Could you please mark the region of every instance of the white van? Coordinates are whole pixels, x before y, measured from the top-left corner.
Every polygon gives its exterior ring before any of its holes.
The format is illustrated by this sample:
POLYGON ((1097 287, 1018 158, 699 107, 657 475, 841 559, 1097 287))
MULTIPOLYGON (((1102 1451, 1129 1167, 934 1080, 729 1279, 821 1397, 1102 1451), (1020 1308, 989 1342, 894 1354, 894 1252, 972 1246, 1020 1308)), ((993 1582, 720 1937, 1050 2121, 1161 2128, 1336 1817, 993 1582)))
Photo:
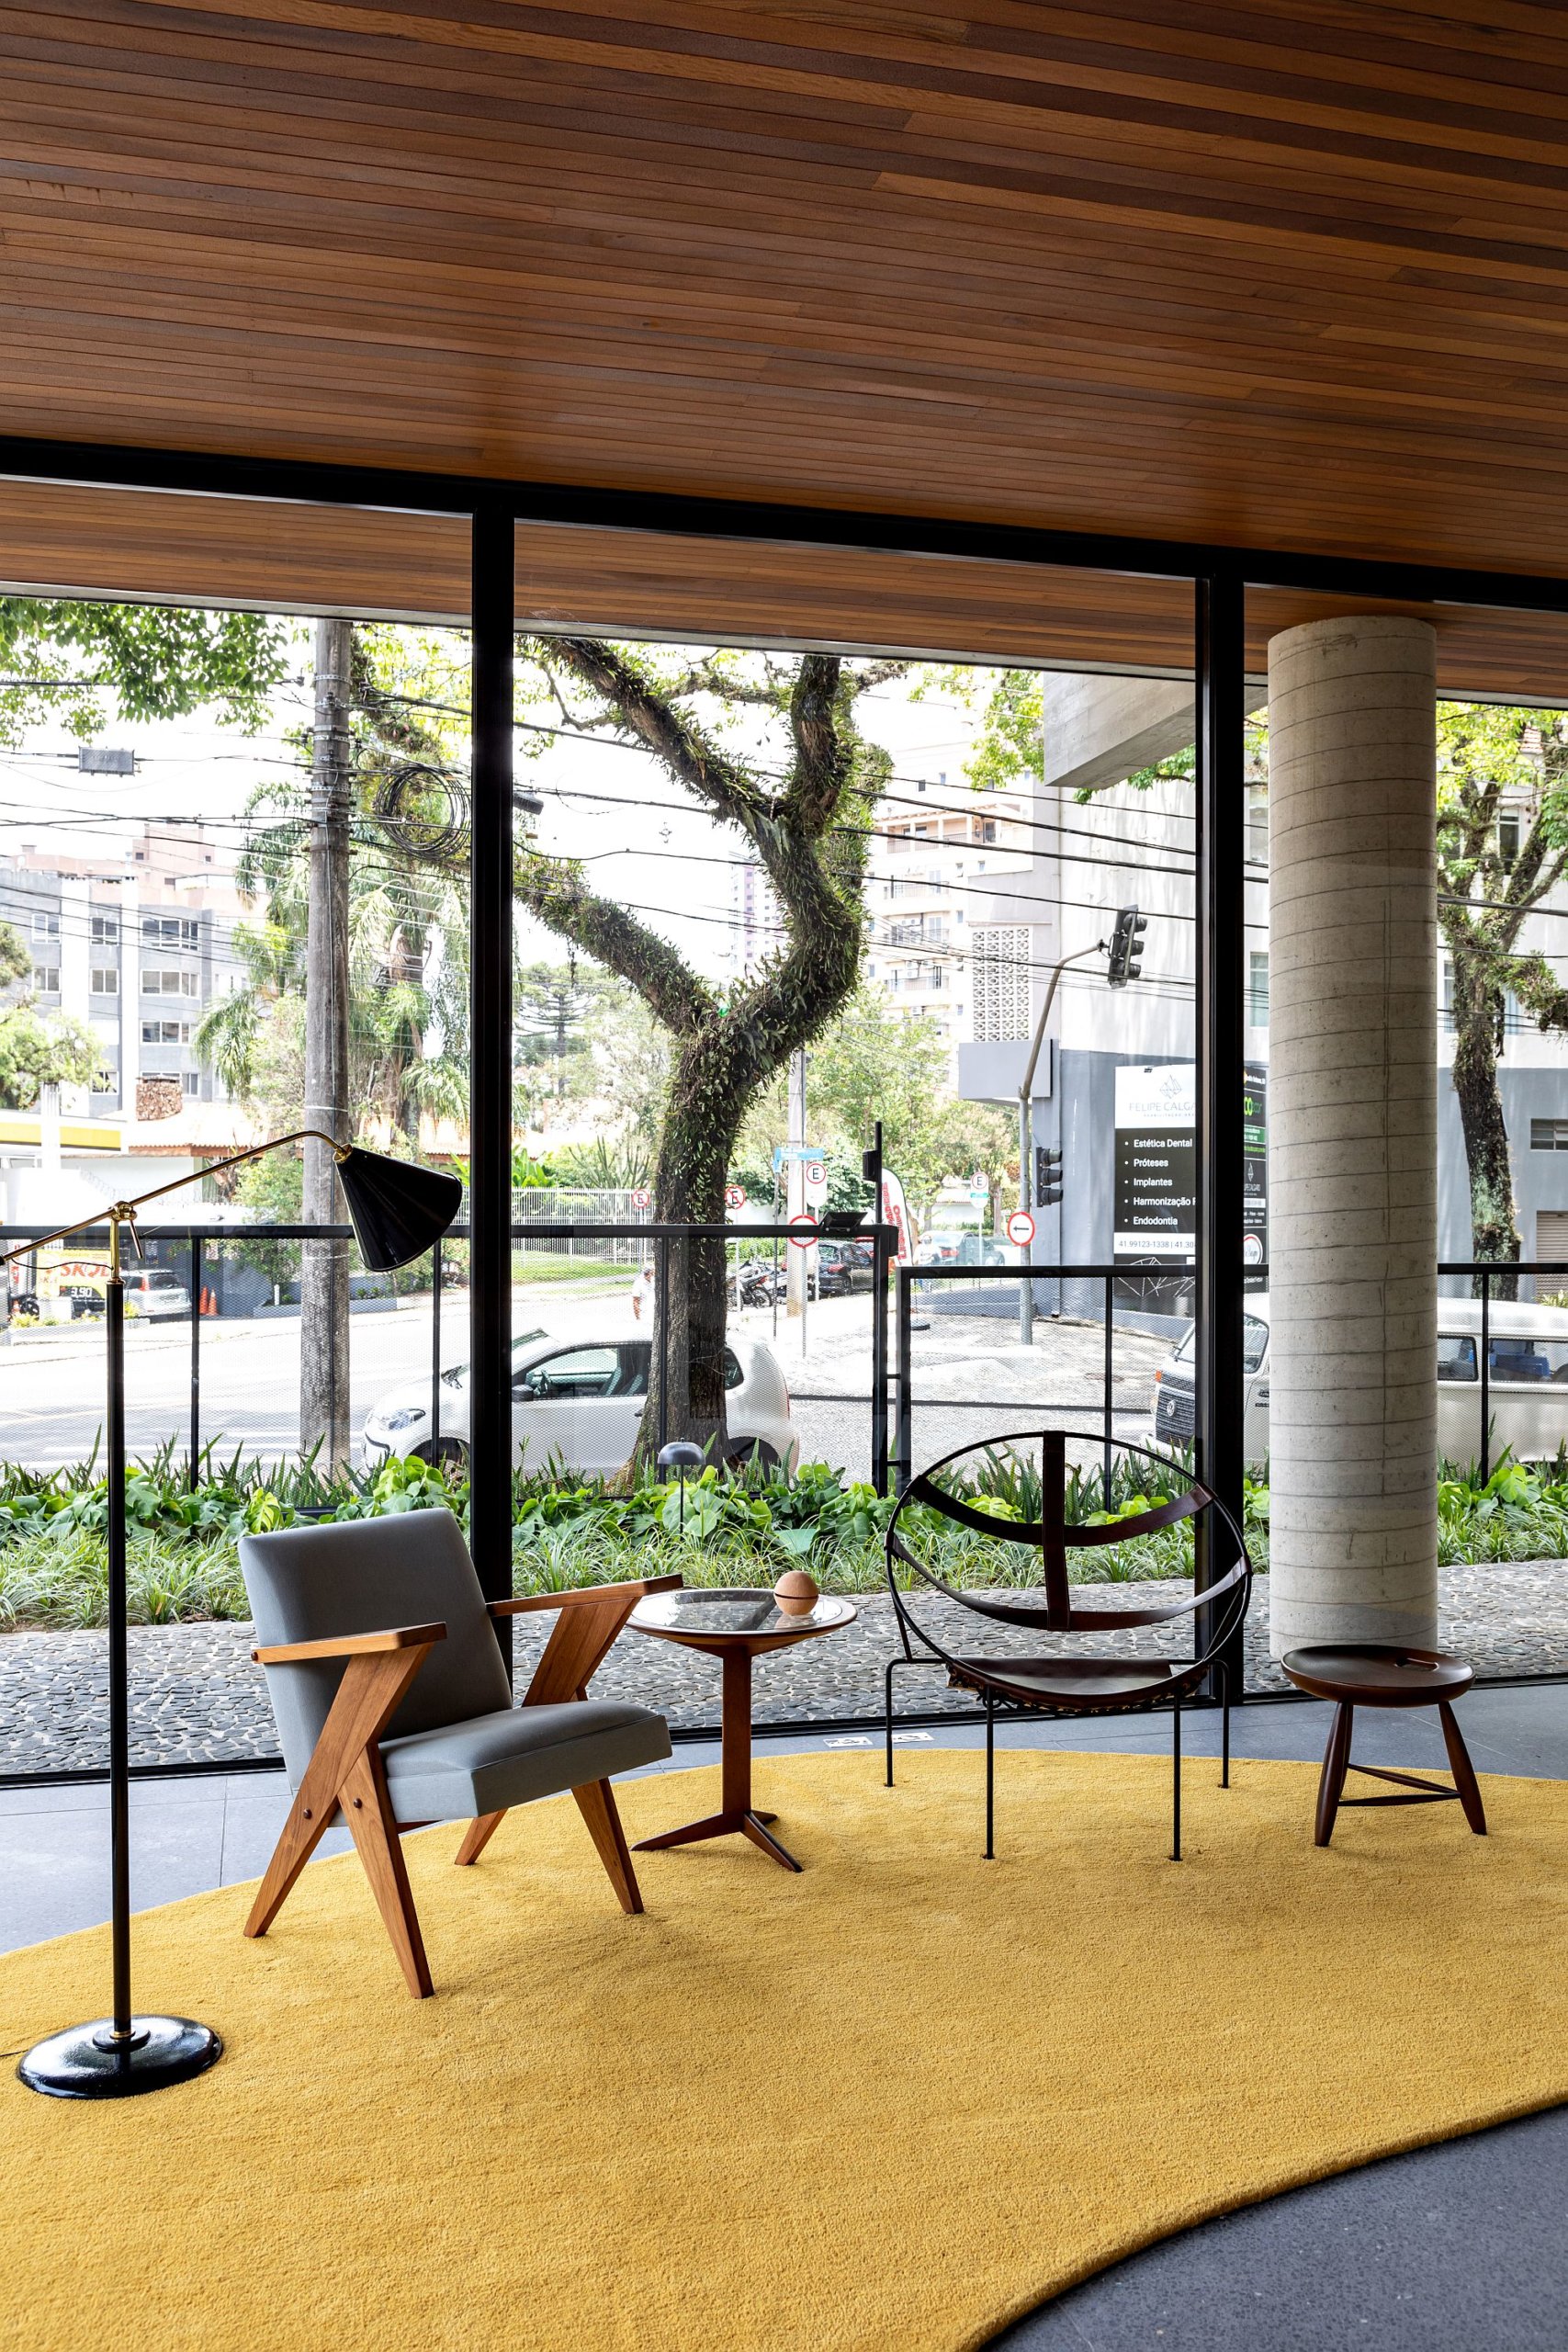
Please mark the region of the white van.
MULTIPOLYGON (((1506 1449, 1518 1461, 1550 1460, 1568 1440, 1568 1309, 1494 1300, 1488 1317, 1490 1459, 1495 1465, 1506 1449)), ((1479 1459, 1482 1450, 1481 1302, 1440 1296, 1438 1302, 1438 1452, 1460 1466, 1479 1459)), ((1245 1452, 1248 1466, 1260 1466, 1269 1457, 1269 1299, 1260 1293, 1247 1297, 1244 1325, 1245 1452)), ((1155 1373, 1150 1442, 1158 1447, 1190 1442, 1194 1430, 1194 1332, 1190 1330, 1174 1353, 1155 1373)))

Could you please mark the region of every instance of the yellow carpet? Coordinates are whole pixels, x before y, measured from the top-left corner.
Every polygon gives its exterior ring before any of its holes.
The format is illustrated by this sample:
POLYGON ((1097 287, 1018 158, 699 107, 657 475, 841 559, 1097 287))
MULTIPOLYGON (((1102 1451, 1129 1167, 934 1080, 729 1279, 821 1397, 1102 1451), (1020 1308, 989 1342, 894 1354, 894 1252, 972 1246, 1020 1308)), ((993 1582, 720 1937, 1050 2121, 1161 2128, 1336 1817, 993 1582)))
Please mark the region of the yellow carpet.
MULTIPOLYGON (((998 1861, 981 1861, 981 1759, 974 1753, 903 1754, 891 1794, 874 1753, 762 1760, 758 1791, 808 1867, 795 1879, 739 1840, 638 1858, 648 1915, 621 1916, 570 1801, 513 1814, 475 1871, 452 1869, 453 1830, 408 1841, 437 1996, 408 1999, 354 1857, 312 1867, 264 1944, 240 1939, 248 1894, 232 1888, 146 1915, 137 1927, 138 2006, 190 2011, 220 2028, 229 2054, 194 2085, 116 2106, 58 2104, 0 2083, 0 2340, 36 2352, 200 2346, 203 2352, 925 2352, 977 2345, 1010 2316, 1155 2237, 1306 2179, 1568 2098, 1568 1785, 1507 1779, 1484 1783, 1493 1835, 1472 1838, 1456 1805, 1343 1814, 1330 1851, 1312 1847, 1313 1770, 1240 1760, 1228 1793, 1201 1761, 1187 1770, 1187 1861, 1167 1861, 1168 1766, 1156 1759, 1010 1752, 999 1759, 998 1861)), ((97 1930, 0 1960, 3 2048, 103 2009, 107 1939, 97 1930)), ((623 1810, 635 1837, 712 1809, 716 1776, 705 1771, 626 1785, 623 1810)))

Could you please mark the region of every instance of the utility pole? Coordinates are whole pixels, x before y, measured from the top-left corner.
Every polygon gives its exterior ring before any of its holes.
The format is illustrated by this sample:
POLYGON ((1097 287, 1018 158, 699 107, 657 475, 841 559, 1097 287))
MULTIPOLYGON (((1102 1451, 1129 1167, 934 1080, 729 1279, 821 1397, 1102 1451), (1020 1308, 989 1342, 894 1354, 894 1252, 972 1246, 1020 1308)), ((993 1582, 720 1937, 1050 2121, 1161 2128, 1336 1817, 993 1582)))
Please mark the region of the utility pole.
MULTIPOLYGON (((351 622, 326 617, 316 624, 307 944, 304 1125, 348 1143, 348 920, 352 744, 350 717, 351 622)), ((313 1241, 302 1246, 300 1354, 300 1447, 303 1453, 319 1445, 321 1468, 331 1473, 345 1465, 349 1453, 349 1265, 346 1241, 313 1241)), ((328 1225, 342 1219, 334 1156, 327 1144, 307 1139, 303 1158, 302 1221, 328 1225)))

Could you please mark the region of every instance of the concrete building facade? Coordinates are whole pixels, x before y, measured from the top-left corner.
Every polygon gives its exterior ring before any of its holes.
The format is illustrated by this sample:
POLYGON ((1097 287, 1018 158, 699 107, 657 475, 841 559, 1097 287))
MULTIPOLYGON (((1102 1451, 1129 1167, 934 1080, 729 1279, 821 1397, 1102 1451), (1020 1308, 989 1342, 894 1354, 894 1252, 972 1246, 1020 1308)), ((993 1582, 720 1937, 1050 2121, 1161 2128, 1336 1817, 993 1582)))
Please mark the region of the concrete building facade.
POLYGON ((41 1008, 65 1012, 90 1028, 98 1043, 101 1061, 93 1085, 66 1108, 130 1119, 169 1116, 185 1103, 223 1101, 222 1086, 195 1050, 196 1034, 212 1001, 232 985, 235 962, 231 931, 240 908, 226 864, 203 827, 149 827, 127 844, 122 861, 65 861, 56 853, 27 847, 0 863, 0 920, 15 925, 32 958, 29 989, 41 1008))

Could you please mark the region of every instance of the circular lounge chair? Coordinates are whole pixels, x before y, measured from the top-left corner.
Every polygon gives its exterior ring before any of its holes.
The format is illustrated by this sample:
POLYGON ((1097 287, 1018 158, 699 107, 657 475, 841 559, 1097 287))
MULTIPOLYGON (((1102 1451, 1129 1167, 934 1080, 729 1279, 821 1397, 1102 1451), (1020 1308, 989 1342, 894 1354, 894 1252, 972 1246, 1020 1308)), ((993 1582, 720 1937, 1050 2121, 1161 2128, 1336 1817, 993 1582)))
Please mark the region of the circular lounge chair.
POLYGON ((1180 1711, 1211 1675, 1218 1681, 1223 1713, 1222 1785, 1229 1786, 1230 1682, 1224 1652, 1247 1615, 1253 1573, 1241 1528, 1212 1491, 1163 1456, 1119 1441, 1117 1450, 1157 1465, 1166 1477, 1183 1480, 1182 1492, 1149 1510, 1103 1523, 1066 1523, 1066 1431, 1012 1432, 953 1450, 914 1478, 899 1498, 886 1536, 887 1578, 903 1648, 890 1662, 886 1676, 886 1781, 892 1787, 894 1676, 901 1667, 946 1667, 950 1686, 975 1691, 985 1700, 987 1732, 987 1859, 994 1855, 994 1736, 997 1713, 1065 1717, 1112 1715, 1170 1709, 1173 1733, 1173 1860, 1180 1860, 1180 1711), (1073 1601, 1067 1563, 1069 1552, 1133 1541, 1206 1512, 1227 1532, 1236 1558, 1205 1590, 1171 1602, 1080 1607, 1073 1601), (920 1615, 897 1574, 902 1566, 923 1589, 981 1618, 1008 1626, 1089 1636, 1166 1623, 1207 1610, 1201 1654, 1189 1658, 1122 1655, 1106 1648, 1038 1657, 953 1650, 920 1615), (910 1508, 918 1504, 992 1542, 1033 1546, 1041 1555, 1040 1589, 1008 1598, 995 1589, 958 1589, 919 1557, 910 1508), (1008 1521, 945 1490, 937 1474, 998 1445, 1036 1442, 1041 1448, 1041 1520, 1008 1521))

